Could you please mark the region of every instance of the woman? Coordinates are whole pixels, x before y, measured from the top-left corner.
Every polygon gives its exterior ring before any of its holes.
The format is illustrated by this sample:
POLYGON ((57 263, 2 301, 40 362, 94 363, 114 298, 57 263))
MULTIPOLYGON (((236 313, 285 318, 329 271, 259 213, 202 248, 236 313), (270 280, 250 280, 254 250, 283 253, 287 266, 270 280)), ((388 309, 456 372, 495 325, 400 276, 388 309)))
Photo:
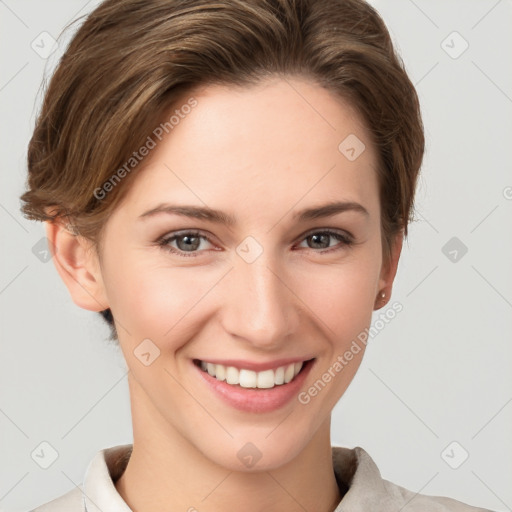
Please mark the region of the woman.
POLYGON ((256 0, 248 1, 106 0, 89 16, 72 41, 50 82, 29 148, 29 189, 23 196, 25 216, 46 222, 47 235, 58 271, 77 306, 103 314, 120 346, 128 366, 134 442, 100 451, 87 469, 82 487, 36 509, 40 511, 117 510, 149 512, 165 510, 216 511, 242 507, 246 510, 327 511, 400 510, 483 511, 450 498, 420 495, 383 479, 367 451, 330 446, 330 413, 351 382, 362 359, 372 312, 387 305, 413 206, 415 187, 424 152, 424 135, 417 96, 378 13, 362 0, 256 0))

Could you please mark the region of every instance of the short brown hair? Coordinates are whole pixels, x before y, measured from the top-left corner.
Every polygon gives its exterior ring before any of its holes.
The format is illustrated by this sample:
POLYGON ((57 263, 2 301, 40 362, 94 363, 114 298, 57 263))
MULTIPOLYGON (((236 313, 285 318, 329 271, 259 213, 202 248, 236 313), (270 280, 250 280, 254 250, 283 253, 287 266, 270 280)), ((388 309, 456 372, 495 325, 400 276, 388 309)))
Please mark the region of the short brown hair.
MULTIPOLYGON (((100 250, 102 229, 109 214, 124 196, 134 173, 130 173, 102 199, 95 194, 147 139, 180 95, 200 85, 217 84, 242 86, 256 84, 270 76, 297 76, 311 79, 355 107, 369 130, 379 158, 378 174, 381 209, 383 260, 389 259, 393 236, 401 231, 407 236, 407 224, 411 221, 416 183, 424 152, 424 133, 417 93, 393 47, 389 33, 377 10, 362 0, 107 0, 90 13, 69 44, 48 86, 28 149, 28 188, 21 197, 23 214, 30 219, 45 221, 65 217, 79 234, 89 239, 100 250)), ((112 312, 108 309, 101 313, 111 328, 111 340, 118 339, 112 312)))

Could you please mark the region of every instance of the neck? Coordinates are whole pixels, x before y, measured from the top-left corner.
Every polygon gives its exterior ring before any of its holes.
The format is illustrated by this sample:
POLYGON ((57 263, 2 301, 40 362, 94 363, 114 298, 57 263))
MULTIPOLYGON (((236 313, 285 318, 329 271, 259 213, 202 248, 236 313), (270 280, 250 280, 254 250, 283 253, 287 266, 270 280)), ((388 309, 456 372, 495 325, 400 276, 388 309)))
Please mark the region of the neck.
POLYGON ((288 512, 303 512, 310 509, 319 512, 333 512, 342 498, 334 473, 330 440, 330 415, 314 434, 302 451, 284 465, 270 470, 232 471, 209 459, 165 421, 159 424, 151 414, 141 414, 133 418, 133 450, 125 471, 115 483, 117 491, 132 510, 138 512, 165 512, 175 510, 191 512, 218 512, 230 509, 235 505, 247 512, 261 512, 271 510, 280 510, 288 512))

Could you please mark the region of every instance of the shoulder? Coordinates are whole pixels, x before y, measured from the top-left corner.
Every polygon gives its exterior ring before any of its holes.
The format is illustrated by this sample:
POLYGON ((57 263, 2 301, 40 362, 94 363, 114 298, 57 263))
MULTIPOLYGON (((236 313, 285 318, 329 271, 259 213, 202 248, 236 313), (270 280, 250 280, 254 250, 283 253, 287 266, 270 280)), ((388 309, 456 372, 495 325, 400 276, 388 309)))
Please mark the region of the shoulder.
POLYGON ((77 487, 63 495, 44 504, 43 504, 32 510, 29 512, 81 512, 84 510, 83 503, 83 493, 81 487, 77 487))
POLYGON ((382 478, 381 474, 375 462, 365 450, 359 446, 352 449, 341 447, 333 447, 332 451, 334 471, 343 497, 335 512, 364 512, 368 510, 379 510, 379 512, 397 512, 405 508, 409 512, 493 512, 488 509, 474 507, 452 498, 440 496, 432 496, 416 493, 382 478))
POLYGON ((389 481, 383 479, 382 481, 390 497, 400 504, 400 508, 407 506, 407 512, 423 512, 427 510, 430 512, 493 512, 491 510, 472 506, 449 497, 420 494, 411 491, 389 481))
POLYGON ((83 512, 97 510, 105 512, 112 510, 129 512, 130 510, 117 491, 114 483, 124 470, 131 454, 132 444, 119 445, 99 450, 89 463, 82 483, 65 494, 37 507, 29 512, 83 512))

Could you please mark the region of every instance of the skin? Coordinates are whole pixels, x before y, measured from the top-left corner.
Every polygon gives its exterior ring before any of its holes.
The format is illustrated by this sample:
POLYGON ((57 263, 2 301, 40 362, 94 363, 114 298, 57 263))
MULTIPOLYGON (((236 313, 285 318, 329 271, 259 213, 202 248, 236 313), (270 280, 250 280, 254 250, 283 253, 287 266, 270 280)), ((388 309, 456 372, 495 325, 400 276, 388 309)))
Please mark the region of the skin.
MULTIPOLYGON (((275 78, 247 89, 212 85, 193 91, 199 104, 159 143, 138 173, 125 198, 106 222, 100 259, 87 240, 69 233, 60 222, 47 223, 47 236, 57 249, 53 259, 76 305, 95 312, 110 307, 117 322, 120 345, 127 364, 135 446, 126 470, 114 485, 133 511, 192 510, 216 512, 242 505, 244 510, 333 511, 342 497, 334 476, 331 457, 330 426, 332 409, 349 386, 362 360, 363 349, 306 406, 295 399, 276 411, 258 414, 238 411, 215 396, 198 375, 190 359, 243 359, 260 362, 289 357, 317 358, 301 391, 308 389, 371 323, 372 311, 385 305, 379 293, 390 295, 402 246, 402 234, 395 237, 390 261, 383 261, 382 253, 376 153, 365 126, 351 106, 309 80, 275 78), (140 214, 162 203, 208 206, 236 216, 237 224, 230 228, 204 220, 161 214, 140 220, 140 214), (174 255, 155 243, 161 236, 185 229, 199 229, 213 241, 202 239, 193 257, 174 255), (326 218, 297 223, 292 217, 295 211, 337 200, 356 201, 370 213, 368 217, 351 210, 326 218), (366 150, 352 162, 337 147, 351 133, 365 143, 366 150), (132 352, 147 337, 159 348, 161 354, 147 367, 132 352), (235 249, 250 235, 264 250, 252 264, 240 257, 235 249), (244 467, 236 453, 249 441, 263 454, 255 467, 244 467), (356 245, 346 246, 333 237, 312 241, 309 236, 327 229, 353 234, 356 245), (339 250, 321 253, 336 246, 339 250)), ((188 255, 183 238, 169 244, 188 255)))

